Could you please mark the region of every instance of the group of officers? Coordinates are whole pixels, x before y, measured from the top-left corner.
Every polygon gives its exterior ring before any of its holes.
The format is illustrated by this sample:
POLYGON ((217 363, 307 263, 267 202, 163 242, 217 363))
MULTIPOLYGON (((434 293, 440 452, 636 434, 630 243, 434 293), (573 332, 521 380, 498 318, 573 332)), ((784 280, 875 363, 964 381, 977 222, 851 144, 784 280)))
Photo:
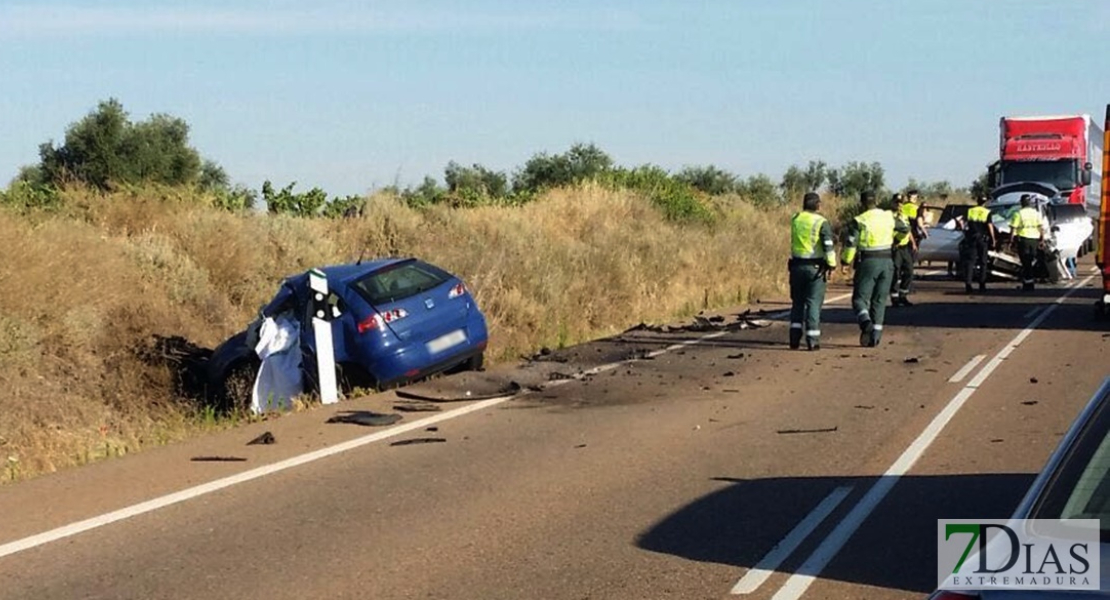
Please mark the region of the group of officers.
MULTIPOLYGON (((843 273, 852 265, 854 269, 852 304, 860 330, 859 344, 864 347, 877 347, 881 341, 887 304, 890 300, 893 306, 912 306, 909 297, 919 241, 929 237, 918 204, 918 192, 910 189, 906 195, 894 194, 891 210, 878 207, 874 192, 865 191, 860 195, 861 213, 848 222, 842 251, 843 273)), ((803 210, 791 218, 791 258, 789 262, 789 279, 792 305, 789 344, 792 349, 800 349, 803 338, 809 350, 820 350, 820 314, 825 295, 828 274, 838 267, 831 224, 818 212, 822 201, 817 193, 809 192, 803 197, 803 210)), ((985 290, 988 271, 988 250, 998 247, 998 235, 992 222, 986 196, 980 196, 957 226, 965 232, 959 248, 965 277, 965 292, 972 293, 973 274, 978 273, 979 291, 985 290)), ((1034 265, 1038 250, 1044 246, 1045 224, 1030 195, 1022 195, 1020 209, 1012 215, 1009 223, 1012 237, 1022 264, 1022 289, 1032 290, 1034 286, 1034 265)))

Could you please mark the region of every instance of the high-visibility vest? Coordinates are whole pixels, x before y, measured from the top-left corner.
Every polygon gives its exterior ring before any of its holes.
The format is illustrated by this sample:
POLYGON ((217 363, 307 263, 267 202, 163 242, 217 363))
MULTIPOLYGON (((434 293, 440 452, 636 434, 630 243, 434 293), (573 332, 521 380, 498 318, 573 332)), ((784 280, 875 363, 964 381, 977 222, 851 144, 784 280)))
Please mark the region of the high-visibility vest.
POLYGON ((858 215, 855 219, 859 225, 860 231, 858 243, 859 250, 866 251, 888 250, 892 247, 894 239, 894 217, 892 212, 876 208, 858 215))
POLYGON ((893 239, 895 247, 903 247, 909 245, 912 239, 912 225, 907 217, 903 214, 898 214, 894 216, 896 220, 905 224, 907 228, 906 232, 902 233, 895 231, 893 239))
POLYGON ((1011 217, 1010 224, 1012 234, 1017 237, 1031 239, 1037 239, 1041 238, 1042 233, 1041 229, 1042 223, 1041 215, 1035 208, 1029 207, 1023 207, 1011 217))
POLYGON ((978 243, 986 241, 990 233, 989 227, 990 217, 990 210, 982 206, 974 206, 968 209, 965 240, 978 243))
POLYGON ((901 214, 905 217, 912 223, 913 220, 917 218, 919 211, 918 205, 912 202, 906 201, 901 208, 901 214))
POLYGON ((990 210, 982 206, 973 206, 968 210, 967 219, 970 222, 981 222, 985 223, 989 221, 990 210))
POLYGON ((823 247, 820 238, 820 232, 822 227, 827 221, 824 217, 814 212, 804 211, 794 215, 791 222, 791 252, 793 257, 803 259, 810 259, 826 257, 831 249, 823 247))
POLYGON ((850 240, 844 249, 842 258, 845 265, 854 262, 857 250, 875 252, 891 249, 894 241, 895 218, 891 211, 874 208, 855 217, 857 236, 850 240))

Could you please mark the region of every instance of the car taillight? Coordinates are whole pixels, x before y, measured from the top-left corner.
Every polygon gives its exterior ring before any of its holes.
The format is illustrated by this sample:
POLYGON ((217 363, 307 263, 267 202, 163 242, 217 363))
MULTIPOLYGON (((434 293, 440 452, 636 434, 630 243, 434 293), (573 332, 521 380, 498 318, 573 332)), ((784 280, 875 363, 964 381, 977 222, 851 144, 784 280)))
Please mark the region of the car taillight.
POLYGON ((465 294, 467 290, 464 284, 460 282, 450 290, 449 294, 449 298, 452 299, 459 297, 465 294))
POLYGON ((946 591, 938 591, 932 596, 930 596, 929 600, 975 600, 979 596, 976 594, 969 594, 946 591))
POLYGON ((358 323, 357 327, 360 334, 370 331, 377 330, 384 330, 386 325, 397 321, 409 315, 406 310, 397 308, 383 313, 375 313, 364 320, 358 323))

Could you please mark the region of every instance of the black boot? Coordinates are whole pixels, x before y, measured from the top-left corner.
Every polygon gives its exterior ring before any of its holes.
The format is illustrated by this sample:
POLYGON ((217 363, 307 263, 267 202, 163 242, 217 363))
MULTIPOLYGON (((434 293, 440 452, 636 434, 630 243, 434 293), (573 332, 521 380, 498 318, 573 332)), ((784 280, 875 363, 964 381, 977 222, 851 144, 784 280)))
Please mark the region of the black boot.
POLYGON ((971 284, 965 284, 965 293, 968 294, 972 294, 973 292, 973 288, 971 284))
POLYGON ((807 341, 807 347, 809 351, 820 351, 820 343, 818 338, 807 338, 806 343, 807 341))
POLYGON ((865 321, 860 323, 860 327, 861 331, 859 339, 860 345, 862 347, 870 347, 872 343, 873 325, 871 321, 865 321))
POLYGON ((790 331, 789 344, 790 348, 795 350, 800 348, 801 341, 803 333, 801 329, 793 328, 790 331))

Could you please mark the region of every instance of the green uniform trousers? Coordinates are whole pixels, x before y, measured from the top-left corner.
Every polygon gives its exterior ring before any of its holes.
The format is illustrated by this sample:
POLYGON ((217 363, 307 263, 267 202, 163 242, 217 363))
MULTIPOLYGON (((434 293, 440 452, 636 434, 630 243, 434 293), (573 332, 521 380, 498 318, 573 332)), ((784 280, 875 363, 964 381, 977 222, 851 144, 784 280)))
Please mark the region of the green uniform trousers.
POLYGON ((816 261, 803 261, 794 258, 789 264, 791 307, 790 341, 791 347, 798 347, 803 336, 810 347, 819 345, 821 309, 824 301, 827 285, 820 266, 816 261))
POLYGON ((860 342, 862 346, 877 346, 881 338, 886 308, 894 272, 893 261, 889 254, 878 254, 870 256, 862 256, 856 266, 855 270, 852 303, 861 331, 860 342))
POLYGON ((1036 262, 1040 240, 1035 238, 1030 238, 1018 237, 1016 241, 1017 249, 1021 264, 1022 289, 1027 290, 1033 290, 1035 286, 1036 262))
POLYGON ((906 298, 911 291, 913 277, 914 259, 915 259, 912 247, 908 244, 903 246, 896 246, 893 250, 893 277, 891 283, 890 293, 900 298, 906 298))

